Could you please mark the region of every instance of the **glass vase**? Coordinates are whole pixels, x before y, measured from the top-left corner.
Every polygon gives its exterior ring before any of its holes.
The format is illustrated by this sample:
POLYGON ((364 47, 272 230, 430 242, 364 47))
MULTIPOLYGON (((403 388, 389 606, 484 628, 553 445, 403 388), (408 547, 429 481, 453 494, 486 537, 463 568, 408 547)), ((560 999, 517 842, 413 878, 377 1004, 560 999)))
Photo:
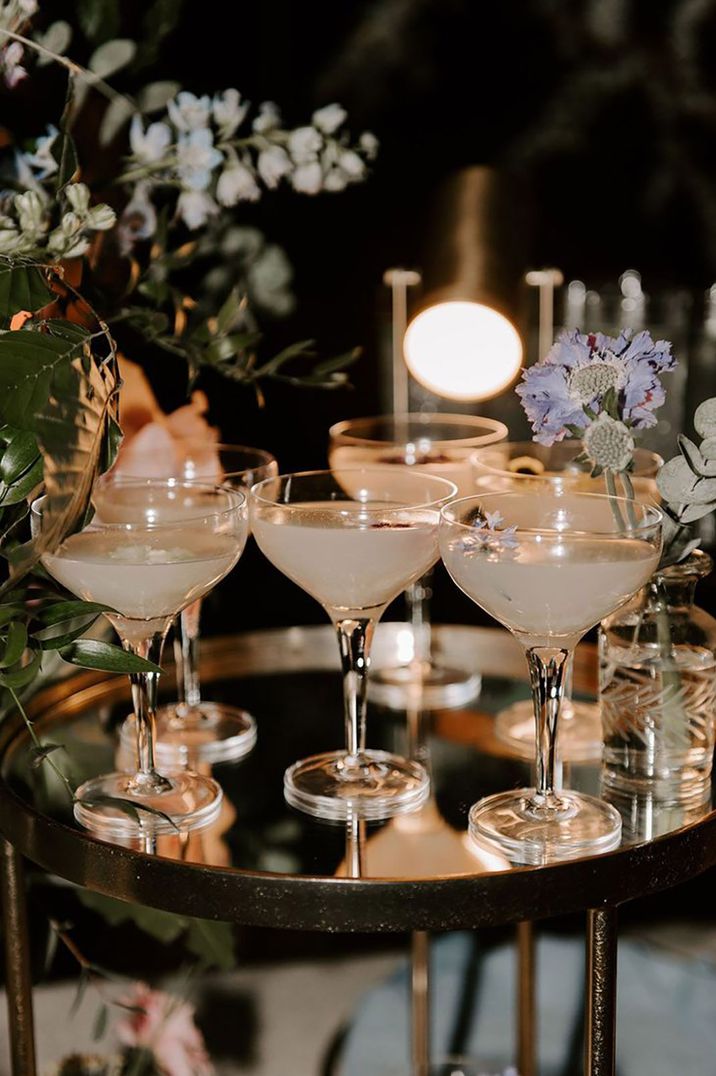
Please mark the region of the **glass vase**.
POLYGON ((659 569, 642 591, 601 625, 599 645, 600 665, 600 693, 604 742, 603 787, 626 793, 658 797, 660 802, 680 803, 703 797, 711 773, 714 745, 714 720, 716 708, 716 620, 693 603, 696 583, 711 572, 714 563, 708 555, 698 549, 682 563, 659 569))

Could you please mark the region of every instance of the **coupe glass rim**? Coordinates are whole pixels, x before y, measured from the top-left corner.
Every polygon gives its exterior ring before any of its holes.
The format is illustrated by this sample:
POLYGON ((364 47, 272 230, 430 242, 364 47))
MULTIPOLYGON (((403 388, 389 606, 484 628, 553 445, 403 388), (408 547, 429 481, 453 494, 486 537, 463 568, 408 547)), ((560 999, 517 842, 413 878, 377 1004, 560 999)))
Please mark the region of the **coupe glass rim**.
POLYGON ((315 512, 317 508, 315 502, 309 503, 277 500, 263 495, 262 488, 270 483, 281 482, 294 479, 329 478, 338 473, 363 474, 378 474, 394 478, 399 471, 404 471, 403 480, 437 483, 446 491, 444 495, 429 501, 409 502, 402 505, 379 506, 373 507, 361 505, 363 511, 373 513, 399 512, 416 509, 438 508, 454 498, 458 487, 447 479, 421 472, 417 473, 408 466, 385 465, 370 467, 344 467, 288 473, 266 478, 255 484, 250 490, 250 500, 271 507, 278 506, 296 511, 310 511, 315 512))
POLYGON ((431 439, 431 444, 459 447, 477 447, 499 442, 509 435, 509 428, 501 420, 475 415, 466 415, 450 412, 409 412, 404 415, 385 415, 364 416, 340 421, 329 428, 329 439, 357 446, 366 446, 385 447, 409 443, 392 439, 364 437, 355 432, 356 427, 384 421, 398 423, 401 419, 428 427, 431 422, 442 422, 446 425, 480 425, 493 431, 469 437, 431 439))
MULTIPOLYGON (((658 507, 628 498, 611 496, 606 494, 561 491, 553 496, 557 501, 565 496, 611 502, 620 506, 635 505, 645 514, 645 521, 635 527, 627 527, 622 530, 582 530, 571 528, 562 531, 554 527, 524 527, 517 525, 517 533, 528 535, 571 536, 598 536, 602 538, 613 538, 630 537, 636 534, 648 536, 660 528, 665 514, 658 507), (651 522, 646 521, 651 516, 651 522)), ((450 512, 469 502, 480 505, 491 498, 522 498, 525 494, 521 491, 511 491, 503 492, 496 491, 488 493, 472 495, 455 499, 441 509, 441 522, 448 526, 473 531, 473 525, 451 517, 450 512)), ((542 499, 545 494, 534 494, 542 499)))
MULTIPOLYGON (((529 474, 509 471, 492 465, 482 458, 483 449, 490 449, 498 445, 502 448, 508 448, 512 446, 524 446, 526 451, 535 446, 535 442, 530 440, 520 441, 503 441, 490 445, 479 447, 470 455, 469 461, 472 466, 486 475, 492 475, 522 481, 533 481, 537 479, 556 484, 562 480, 562 475, 571 472, 563 472, 555 475, 529 474)), ((664 462, 659 453, 638 446, 634 451, 634 458, 647 456, 657 470, 664 462)), ((576 453, 583 449, 582 441, 569 438, 555 444, 563 446, 574 446, 576 453)), ((630 473, 634 478, 651 479, 656 474, 640 473, 638 466, 630 473)), ((550 448, 555 446, 543 446, 538 447, 550 448)), ((589 472, 583 472, 587 477, 589 472)))
MULTIPOLYGON (((224 472, 224 479, 232 479, 268 467, 275 463, 278 468, 276 457, 267 450, 244 445, 221 442, 212 442, 199 438, 178 438, 177 445, 192 448, 200 448, 204 451, 213 450, 232 452, 241 452, 255 454, 257 460, 256 464, 233 470, 224 472)), ((124 478, 135 480, 142 480, 146 476, 129 474, 124 471, 117 473, 117 479, 124 478)), ((182 475, 174 474, 165 477, 182 480, 182 475)), ((188 481, 202 481, 201 476, 196 479, 184 479, 188 481)), ((112 472, 108 472, 107 479, 112 480, 112 472)), ((163 478, 156 478, 158 482, 163 478)))
MULTIPOLYGON (((133 532, 167 530, 183 528, 189 523, 216 518, 229 517, 246 506, 249 500, 244 492, 233 487, 189 480, 171 479, 128 479, 113 478, 112 483, 128 486, 159 485, 163 487, 186 486, 212 492, 220 492, 236 499, 236 503, 227 508, 199 512, 195 515, 187 516, 180 520, 155 522, 146 521, 128 522, 96 522, 92 519, 83 530, 89 529, 110 531, 121 530, 133 532)), ((34 499, 30 507, 32 515, 42 519, 42 503, 47 500, 47 493, 34 499)))

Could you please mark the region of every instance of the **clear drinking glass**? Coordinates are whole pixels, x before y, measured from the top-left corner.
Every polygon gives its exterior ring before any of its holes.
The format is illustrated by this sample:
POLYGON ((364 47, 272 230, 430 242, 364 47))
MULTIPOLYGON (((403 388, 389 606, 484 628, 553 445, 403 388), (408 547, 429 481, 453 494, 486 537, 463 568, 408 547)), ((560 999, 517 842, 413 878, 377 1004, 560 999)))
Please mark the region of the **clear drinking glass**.
POLYGON ((567 661, 584 633, 628 600, 651 577, 660 556, 662 512, 654 506, 604 495, 576 493, 550 488, 507 493, 493 493, 458 500, 442 508, 440 528, 440 551, 451 577, 468 596, 510 630, 525 648, 532 687, 535 722, 537 787, 496 794, 476 803, 470 810, 470 833, 478 841, 497 845, 512 861, 537 864, 607 850, 618 844, 621 826, 620 813, 601 799, 555 788, 555 749, 567 661))
MULTIPOLYGON (((41 557, 45 569, 61 584, 82 599, 106 604, 116 611, 105 615, 117 632, 124 648, 159 665, 164 639, 173 618, 186 606, 201 598, 229 572, 242 554, 248 531, 246 496, 238 490, 196 482, 124 479, 117 476, 98 483, 93 493, 94 516, 87 526, 41 557)), ((216 818, 221 804, 221 789, 215 781, 186 769, 162 775, 155 766, 155 721, 158 673, 138 673, 130 676, 136 723, 136 773, 118 772, 97 777, 86 782, 76 791, 75 816, 79 822, 107 839, 133 838, 204 828, 216 818), (127 800, 133 815, 111 801, 127 800)), ((36 532, 51 522, 45 497, 33 504, 33 525, 36 532)))
MULTIPOLYGON (((474 492, 470 456, 476 448, 504 440, 508 435, 508 427, 496 420, 477 416, 434 413, 416 413, 352 419, 333 425, 329 432, 329 463, 331 467, 390 465, 404 466, 454 482, 463 496, 474 492)), ((417 693, 423 707, 461 706, 479 693, 480 675, 477 669, 454 667, 434 652, 431 637, 430 598, 432 591, 432 574, 428 573, 409 587, 406 593, 408 619, 413 631, 413 657, 408 663, 393 667, 375 669, 371 676, 370 695, 375 702, 402 709, 409 703, 414 705, 417 693)))
MULTIPOLYGON (((175 630, 175 652, 179 701, 159 708, 156 719, 156 755, 160 763, 170 765, 199 762, 235 761, 249 754, 256 741, 256 725, 252 716, 243 709, 202 699, 199 670, 199 652, 201 599, 184 608, 179 618, 179 631, 175 630)), ((159 468, 166 472, 159 477, 211 481, 242 490, 247 496, 252 484, 279 473, 277 462, 269 452, 251 447, 188 439, 173 442, 174 459, 160 459, 159 468)), ((131 716, 122 727, 121 738, 124 755, 136 739, 135 720, 131 716)))
POLYGON ((251 528, 260 549, 275 566, 320 602, 336 626, 344 680, 346 750, 330 752, 297 762, 286 771, 283 787, 289 804, 318 817, 343 821, 352 818, 381 819, 419 807, 428 796, 429 778, 423 766, 390 753, 366 749, 366 677, 374 628, 388 603, 433 565, 438 556, 437 533, 440 507, 457 492, 454 483, 405 468, 346 468, 281 476, 256 484, 250 495, 251 528))
MULTIPOLYGON (((504 492, 543 488, 588 493, 608 493, 605 475, 592 479, 589 466, 575 461, 582 451, 581 442, 570 440, 545 447, 533 441, 519 442, 504 442, 476 450, 471 457, 475 487, 481 492, 504 492)), ((564 694, 561 713, 558 751, 562 760, 577 762, 599 759, 602 748, 602 728, 599 704, 572 700, 572 658, 565 675, 564 694)), ((495 731, 498 737, 510 746, 515 753, 527 758, 532 757, 534 734, 533 706, 530 700, 516 702, 496 715, 495 731)), ((631 478, 635 499, 658 504, 659 500, 655 479, 663 460, 656 453, 638 448, 634 455, 634 468, 631 478)))

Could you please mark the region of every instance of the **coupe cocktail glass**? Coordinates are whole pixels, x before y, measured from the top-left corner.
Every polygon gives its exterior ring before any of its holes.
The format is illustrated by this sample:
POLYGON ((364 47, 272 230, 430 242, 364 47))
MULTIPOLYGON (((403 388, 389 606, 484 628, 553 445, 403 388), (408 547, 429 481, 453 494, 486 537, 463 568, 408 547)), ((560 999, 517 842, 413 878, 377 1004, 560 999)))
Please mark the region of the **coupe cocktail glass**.
MULTIPOLYGON (((433 413, 417 413, 346 420, 331 427, 329 434, 329 463, 331 467, 393 465, 404 466, 454 482, 461 497, 474 492, 470 458, 475 449, 504 440, 508 435, 508 428, 499 421, 477 416, 433 413)), ((417 702, 427 707, 462 706, 480 692, 480 670, 452 666, 434 651, 431 635, 430 602, 433 575, 429 573, 410 586, 406 592, 408 615, 413 637, 413 657, 400 666, 376 668, 371 676, 369 692, 371 700, 402 709, 417 702)))
MULTIPOLYGON (((504 492, 541 489, 603 494, 608 492, 604 473, 598 479, 591 476, 591 465, 576 462, 583 450, 580 442, 572 440, 544 446, 533 441, 521 442, 504 442, 475 450, 471 458, 475 486, 478 492, 504 492)), ((572 700, 572 658, 565 676, 558 748, 559 756, 565 761, 586 761, 600 758, 602 749, 602 728, 599 704, 572 700)), ((532 702, 527 700, 514 703, 497 714, 495 728, 497 736, 523 757, 532 757, 534 738, 534 722, 532 702)), ((656 453, 638 448, 634 454, 634 469, 630 476, 635 499, 658 504, 659 497, 655 480, 657 472, 663 461, 656 453)))
POLYGON ((440 507, 457 493, 454 483, 396 466, 311 472, 270 478, 254 487, 250 496, 251 529, 261 550, 276 567, 320 602, 336 626, 344 680, 346 750, 327 753, 297 762, 286 771, 284 784, 286 799, 291 805, 318 817, 344 821, 351 818, 381 819, 419 807, 428 796, 429 778, 422 765, 389 753, 365 749, 366 700, 365 693, 371 640, 375 626, 388 603, 429 569, 438 557, 437 532, 440 507))
MULTIPOLYGON (((186 606, 202 597, 231 570, 241 555, 248 532, 246 497, 239 491, 195 482, 122 479, 118 477, 98 483, 93 493, 94 516, 87 527, 41 557, 45 569, 61 584, 82 599, 106 604, 117 611, 105 614, 118 633, 124 648, 159 665, 164 638, 173 618, 186 606)), ((130 675, 136 723, 136 772, 106 774, 85 782, 76 792, 75 816, 80 823, 107 839, 133 838, 201 828, 213 822, 221 805, 221 789, 214 780, 187 770, 161 775, 154 766, 155 722, 158 674, 153 672, 130 675), (135 812, 129 813, 110 801, 127 800, 135 812)), ((47 500, 43 497, 33 505, 33 522, 36 533, 48 519, 47 500)))
MULTIPOLYGON (((156 719, 156 755, 160 764, 170 765, 201 761, 213 763, 241 759, 250 752, 256 741, 256 725, 252 716, 243 709, 202 699, 199 669, 199 650, 201 599, 184 608, 179 618, 179 632, 175 631, 175 648, 179 701, 159 708, 156 719)), ((154 465, 154 470, 173 473, 161 473, 158 477, 208 481, 238 489, 247 495, 252 485, 278 473, 277 461, 269 452, 252 447, 214 443, 210 441, 189 439, 173 441, 174 459, 160 458, 154 465)), ((121 738, 123 751, 131 750, 136 737, 135 721, 131 716, 122 727, 121 738)))
POLYGON ((442 508, 439 541, 442 557, 453 580, 473 601, 507 627, 524 646, 529 667, 535 719, 537 787, 496 794, 476 803, 470 811, 470 832, 476 840, 498 846, 512 861, 538 864, 609 849, 619 842, 621 820, 617 810, 598 798, 555 788, 555 749, 566 665, 577 643, 584 633, 621 605, 647 581, 657 565, 661 548, 661 512, 655 507, 606 495, 574 493, 549 487, 543 490, 488 494, 461 499, 442 508))

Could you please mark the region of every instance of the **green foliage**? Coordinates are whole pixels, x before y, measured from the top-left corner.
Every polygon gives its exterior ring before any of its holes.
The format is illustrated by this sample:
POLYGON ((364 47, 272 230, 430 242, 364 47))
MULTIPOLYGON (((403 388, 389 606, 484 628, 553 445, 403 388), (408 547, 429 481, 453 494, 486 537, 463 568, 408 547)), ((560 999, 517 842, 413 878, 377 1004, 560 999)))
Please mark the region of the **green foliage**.
POLYGON ((678 439, 680 454, 665 463, 657 475, 657 486, 667 508, 664 527, 665 554, 662 558, 663 565, 680 562, 699 545, 699 539, 694 537, 689 525, 708 515, 716 509, 716 397, 702 402, 695 412, 694 423, 697 432, 703 439, 699 446, 682 434, 678 439))
POLYGON ((181 940, 188 951, 199 959, 204 966, 228 970, 235 967, 233 932, 230 924, 191 917, 186 917, 134 903, 130 904, 104 895, 86 890, 78 890, 78 897, 82 904, 101 915, 110 926, 117 926, 130 922, 165 946, 181 940))
POLYGON ((7 321, 20 311, 33 312, 48 304, 52 298, 52 293, 40 267, 34 263, 23 259, 10 260, 0 256, 0 319, 7 321))
POLYGON ((119 0, 75 0, 75 11, 81 30, 90 41, 98 45, 117 36, 120 24, 120 9, 119 0))

